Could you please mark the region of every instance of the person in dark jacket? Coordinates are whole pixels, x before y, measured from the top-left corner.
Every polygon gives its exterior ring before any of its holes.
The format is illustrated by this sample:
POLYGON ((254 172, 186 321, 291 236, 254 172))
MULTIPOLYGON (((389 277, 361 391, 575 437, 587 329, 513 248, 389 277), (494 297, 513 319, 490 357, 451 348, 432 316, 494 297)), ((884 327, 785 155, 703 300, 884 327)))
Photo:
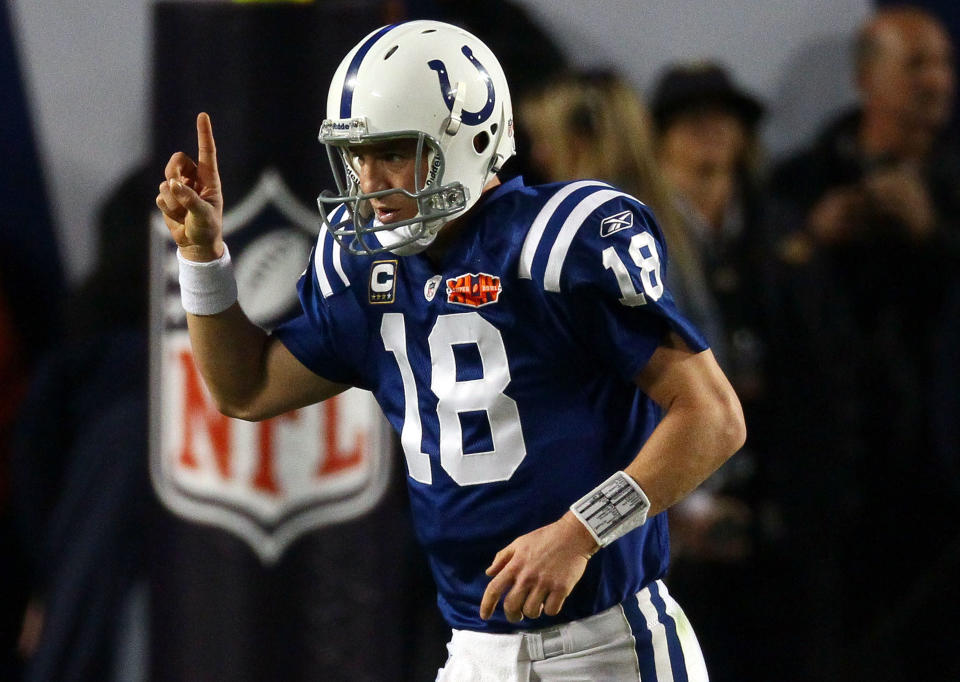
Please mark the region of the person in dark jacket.
POLYGON ((957 373, 957 363, 940 343, 949 293, 956 285, 960 205, 960 156, 949 134, 955 79, 952 47, 946 31, 934 17, 917 8, 897 7, 878 11, 860 30, 855 44, 855 69, 860 105, 829 123, 811 147, 776 165, 771 177, 772 223, 780 232, 779 334, 785 343, 774 363, 784 457, 778 461, 790 545, 805 569, 807 618, 821 635, 820 679, 885 679, 943 679, 947 652, 938 648, 949 612, 945 581, 925 569, 950 560, 945 551, 958 533, 951 519, 956 502, 933 446, 943 439, 933 430, 941 407, 939 375, 957 373))

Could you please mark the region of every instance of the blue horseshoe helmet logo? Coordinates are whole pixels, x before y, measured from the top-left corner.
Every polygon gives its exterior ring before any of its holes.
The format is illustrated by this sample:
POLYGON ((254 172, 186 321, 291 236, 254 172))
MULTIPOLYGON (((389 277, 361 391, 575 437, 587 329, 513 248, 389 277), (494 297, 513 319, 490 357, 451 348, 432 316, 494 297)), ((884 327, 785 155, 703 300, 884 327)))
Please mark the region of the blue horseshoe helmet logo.
MULTIPOLYGON (((461 115, 462 122, 468 125, 479 125, 488 119, 493 112, 495 100, 495 92, 493 82, 484 66, 475 58, 472 51, 468 46, 464 45, 461 51, 477 70, 486 84, 487 90, 487 98, 484 107, 476 112, 463 111, 461 115)), ((437 72, 442 93, 448 110, 452 111, 455 95, 450 83, 446 67, 442 60, 432 60, 428 62, 429 68, 437 72)))

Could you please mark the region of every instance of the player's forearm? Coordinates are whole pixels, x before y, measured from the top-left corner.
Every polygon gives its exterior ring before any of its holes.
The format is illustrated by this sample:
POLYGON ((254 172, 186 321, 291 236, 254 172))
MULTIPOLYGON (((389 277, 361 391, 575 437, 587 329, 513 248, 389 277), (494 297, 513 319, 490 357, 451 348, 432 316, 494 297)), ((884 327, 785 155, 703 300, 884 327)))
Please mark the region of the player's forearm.
POLYGON ((743 445, 746 435, 742 411, 735 394, 730 390, 719 395, 704 397, 679 398, 667 408, 665 415, 635 459, 625 470, 639 483, 651 502, 650 515, 656 514, 677 502, 692 491, 743 445))
POLYGON ((226 310, 215 315, 187 315, 188 328, 195 361, 212 396, 221 412, 231 417, 250 418, 251 409, 265 382, 268 334, 249 320, 236 302, 226 310))

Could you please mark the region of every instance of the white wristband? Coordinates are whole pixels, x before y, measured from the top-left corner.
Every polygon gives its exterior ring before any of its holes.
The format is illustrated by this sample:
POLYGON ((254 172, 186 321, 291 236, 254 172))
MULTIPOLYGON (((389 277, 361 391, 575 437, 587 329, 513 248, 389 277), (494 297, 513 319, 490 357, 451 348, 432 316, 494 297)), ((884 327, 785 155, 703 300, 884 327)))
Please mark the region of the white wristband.
POLYGON ((650 505, 649 499, 634 479, 622 471, 618 471, 570 507, 573 513, 584 525, 600 546, 606 546, 630 531, 640 526, 645 522, 650 505))
POLYGON ((231 306, 237 300, 238 292, 228 248, 224 242, 224 251, 221 257, 215 261, 197 262, 184 258, 178 248, 177 253, 182 306, 186 312, 195 315, 212 315, 222 312, 231 306))

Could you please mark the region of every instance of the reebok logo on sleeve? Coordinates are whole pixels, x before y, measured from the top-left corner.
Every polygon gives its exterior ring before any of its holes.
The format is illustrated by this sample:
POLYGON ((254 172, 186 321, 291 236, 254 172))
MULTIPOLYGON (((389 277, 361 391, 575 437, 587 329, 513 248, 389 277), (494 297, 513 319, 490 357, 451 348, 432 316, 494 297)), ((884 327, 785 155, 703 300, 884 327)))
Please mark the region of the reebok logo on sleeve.
POLYGON ((630 210, 626 210, 603 219, 600 226, 600 237, 607 237, 619 231, 632 227, 634 223, 633 218, 633 212, 630 210))

